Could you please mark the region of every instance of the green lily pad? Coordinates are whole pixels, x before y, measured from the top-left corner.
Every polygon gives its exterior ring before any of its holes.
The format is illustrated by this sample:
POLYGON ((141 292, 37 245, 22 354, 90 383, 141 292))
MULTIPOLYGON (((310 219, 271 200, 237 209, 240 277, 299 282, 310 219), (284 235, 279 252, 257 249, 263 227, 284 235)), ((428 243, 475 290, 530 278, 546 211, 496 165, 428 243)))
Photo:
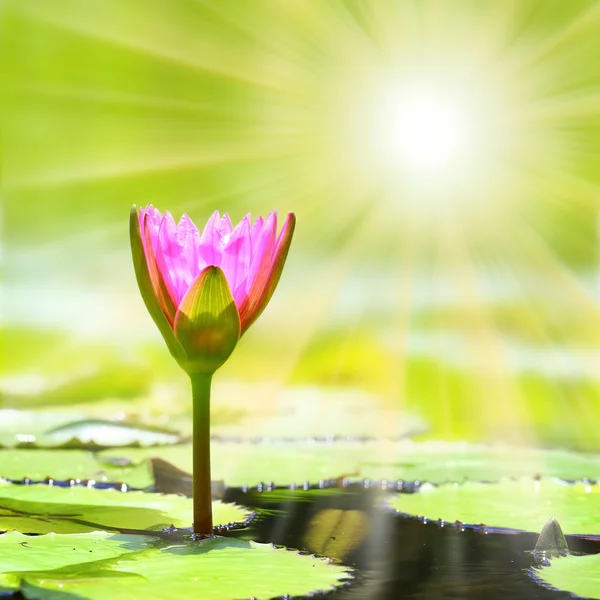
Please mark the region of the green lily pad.
POLYGON ((577 556, 571 555, 564 557, 554 558, 550 561, 550 565, 532 572, 536 580, 555 589, 565 591, 580 597, 600 599, 600 555, 596 554, 585 556, 577 556))
POLYGON ((40 445, 51 445, 56 446, 64 444, 77 445, 91 445, 101 447, 112 447, 136 445, 147 446, 174 444, 180 441, 179 435, 173 432, 123 423, 96 419, 92 420, 84 420, 65 424, 46 432, 40 441, 40 445))
MULTIPOLYGON (((498 480, 502 478, 540 475, 575 480, 587 477, 594 480, 600 477, 600 456, 581 454, 567 451, 495 447, 476 444, 435 442, 416 442, 406 440, 399 442, 301 442, 228 443, 213 441, 211 448, 213 481, 221 480, 230 486, 255 485, 261 482, 273 481, 278 484, 298 483, 340 478, 357 479, 416 480, 437 482, 475 480, 498 480)), ((49 476, 57 480, 80 479, 94 479, 98 481, 123 482, 134 488, 144 489, 154 483, 149 459, 157 456, 189 474, 192 469, 192 451, 190 445, 173 445, 154 448, 108 449, 95 454, 76 450, 0 450, 0 476, 20 481, 25 476, 33 480, 42 480, 49 476)))
POLYGON ((222 600, 226 598, 269 598, 286 595, 305 595, 318 590, 331 590, 349 575, 346 568, 332 564, 329 560, 304 555, 269 545, 224 538, 214 538, 195 543, 176 544, 165 548, 148 549, 99 564, 80 565, 52 573, 25 575, 21 591, 28 598, 43 600, 57 598, 57 592, 71 594, 77 598, 93 600, 98 599, 128 600, 134 596, 150 600, 177 597, 192 597, 207 600, 222 600))
POLYGON ((33 571, 38 574, 68 567, 81 566, 89 563, 112 559, 147 548, 150 543, 156 541, 155 537, 140 535, 122 535, 99 531, 88 533, 61 535, 53 533, 47 535, 33 536, 24 535, 16 531, 10 531, 0 536, 0 592, 18 588, 24 575, 28 575, 33 571))
POLYGON ((517 481, 507 480, 492 484, 469 482, 461 485, 449 484, 437 486, 425 484, 415 494, 396 494, 389 505, 399 512, 409 515, 422 517, 428 520, 458 521, 468 524, 483 524, 490 526, 540 532, 548 518, 555 517, 566 534, 600 535, 600 486, 581 483, 570 484, 554 479, 531 480, 522 479, 517 481))
POLYGON ((162 429, 117 421, 98 419, 86 419, 83 413, 59 411, 54 413, 49 411, 19 411, 11 409, 0 410, 0 446, 13 447, 18 445, 36 448, 56 448, 61 447, 78 448, 90 448, 128 446, 132 445, 147 446, 174 444, 180 441, 179 433, 162 429))
MULTIPOLYGON (((521 449, 461 443, 427 442, 419 443, 406 440, 401 442, 269 443, 213 443, 211 447, 213 480, 222 480, 229 486, 255 485, 261 482, 273 481, 278 484, 298 483, 340 478, 357 479, 416 480, 438 482, 473 480, 498 480, 504 477, 514 477, 543 475, 573 480, 587 477, 594 479, 600 477, 600 456, 556 450, 521 449)), ((99 453, 98 458, 121 456, 128 460, 127 469, 134 469, 151 457, 158 457, 189 473, 192 468, 191 446, 180 445, 156 449, 128 449, 122 453, 114 450, 99 453)), ((105 468, 114 470, 114 463, 107 463, 105 468)), ((118 479, 128 481, 126 473, 118 479)))
POLYGON ((0 409, 0 447, 11 447, 23 443, 33 443, 48 430, 70 421, 81 419, 85 417, 84 412, 68 411, 32 411, 12 409, 0 409))
MULTIPOLYGON (((0 450, 0 477, 19 481, 25 478, 35 481, 41 481, 50 478, 57 480, 92 480, 112 483, 125 482, 131 487, 142 489, 148 487, 152 482, 152 477, 148 465, 142 461, 137 465, 116 467, 106 462, 99 462, 92 453, 80 450, 63 450, 14 449, 10 450, 0 450)), ((154 453, 163 453, 155 448, 154 453)))
MULTIPOLYGON (((16 529, 29 533, 77 533, 108 529, 160 530, 171 525, 180 528, 190 527, 192 523, 192 499, 172 494, 154 494, 143 492, 123 492, 113 489, 101 490, 78 486, 70 488, 62 488, 40 484, 27 486, 0 482, 0 529, 16 529)), ((213 506, 213 518, 215 525, 247 521, 251 514, 249 510, 235 505, 214 501, 213 506)))

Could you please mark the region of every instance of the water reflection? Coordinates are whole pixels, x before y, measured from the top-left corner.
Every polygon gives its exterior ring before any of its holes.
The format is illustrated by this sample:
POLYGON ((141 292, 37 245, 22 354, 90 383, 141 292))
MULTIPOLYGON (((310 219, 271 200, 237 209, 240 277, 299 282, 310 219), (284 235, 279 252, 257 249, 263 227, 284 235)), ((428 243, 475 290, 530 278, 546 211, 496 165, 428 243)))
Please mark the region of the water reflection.
MULTIPOLYGON (((528 575, 528 569, 537 561, 532 552, 539 535, 532 533, 500 533, 478 528, 444 526, 401 517, 381 508, 381 489, 365 489, 358 484, 344 488, 263 491, 227 489, 226 499, 258 508, 261 516, 246 530, 231 533, 244 538, 284 545, 319 554, 319 550, 332 551, 344 564, 358 568, 355 581, 347 588, 333 593, 336 598, 352 600, 397 599, 417 599, 512 600, 560 600, 571 596, 539 587, 528 575)), ((576 552, 599 552, 600 544, 574 536, 569 536, 569 546, 576 552)))

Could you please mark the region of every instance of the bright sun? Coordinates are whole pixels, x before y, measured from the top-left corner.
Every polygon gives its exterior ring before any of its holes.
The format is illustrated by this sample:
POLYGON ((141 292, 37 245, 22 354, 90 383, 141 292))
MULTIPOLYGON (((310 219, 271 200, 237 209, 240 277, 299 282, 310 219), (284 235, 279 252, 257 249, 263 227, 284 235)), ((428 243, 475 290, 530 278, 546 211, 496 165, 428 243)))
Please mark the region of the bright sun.
POLYGON ((506 207, 512 192, 511 183, 503 157, 513 135, 507 104, 500 93, 480 80, 470 79, 466 81, 440 69, 434 72, 414 73, 373 70, 360 83, 350 81, 345 89, 347 108, 337 126, 340 164, 348 167, 355 185, 382 191, 387 204, 403 214, 430 219, 452 214, 490 214, 490 209, 506 207), (502 181, 502 189, 498 189, 497 181, 502 181))
POLYGON ((382 161, 391 169, 399 169, 424 175, 439 174, 455 169, 465 159, 469 149, 469 125, 468 116, 456 99, 431 85, 421 84, 410 84, 402 86, 387 86, 373 105, 371 145, 382 161))

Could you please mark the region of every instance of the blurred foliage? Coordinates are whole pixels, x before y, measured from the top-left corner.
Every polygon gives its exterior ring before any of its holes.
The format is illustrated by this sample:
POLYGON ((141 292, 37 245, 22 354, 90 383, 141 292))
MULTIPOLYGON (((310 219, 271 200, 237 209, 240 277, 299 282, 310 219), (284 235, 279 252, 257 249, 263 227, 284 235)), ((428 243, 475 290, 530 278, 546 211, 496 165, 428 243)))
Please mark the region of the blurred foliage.
MULTIPOLYGON (((319 408, 319 402, 327 402, 340 413, 331 424, 331 433, 372 437, 394 437, 413 427, 419 438, 503 442, 525 445, 562 446, 582 450, 600 450, 595 424, 600 416, 600 383, 587 377, 532 370, 498 373, 456 362, 451 354, 403 356, 382 344, 372 332, 351 335, 335 330, 326 335, 322 335, 307 347, 289 374, 289 390, 308 385, 339 391, 340 403, 331 396, 303 391, 305 408, 312 406, 317 414, 333 416, 325 405, 319 408), (352 397, 352 390, 363 390, 370 395, 352 397), (412 424, 413 415, 423 420, 424 426, 412 424)), ((156 426, 169 425, 189 434, 191 408, 186 376, 177 368, 162 345, 143 344, 133 363, 120 363, 105 345, 96 355, 92 344, 85 349, 86 360, 95 365, 91 375, 65 377, 57 383, 52 381, 59 363, 47 362, 43 352, 39 362, 30 361, 25 352, 21 363, 14 354, 11 365, 16 373, 39 373, 48 377, 40 389, 15 391, 5 390, 1 406, 19 408, 69 407, 94 417, 126 415, 130 422, 156 426)), ((274 389, 260 386, 260 382, 269 380, 277 360, 277 344, 248 347, 224 369, 224 383, 230 378, 241 382, 238 387, 216 386, 213 404, 213 424, 216 432, 245 437, 264 435, 290 437, 312 435, 306 424, 314 418, 313 413, 300 414, 301 398, 292 397, 287 401, 274 389)), ((326 427, 314 427, 313 435, 324 435, 326 427)), ((44 337, 51 353, 53 337, 44 337)))
MULTIPOLYGON (((186 379, 160 342, 136 289, 128 248, 127 217, 130 205, 153 203, 178 215, 185 210, 199 223, 216 207, 236 219, 247 213, 295 210, 299 223, 286 270, 272 303, 220 371, 216 380, 241 382, 242 389, 217 391, 213 416, 218 426, 271 431, 270 421, 289 431, 283 407, 304 426, 319 415, 297 415, 277 393, 259 388, 262 381, 293 389, 304 386, 364 392, 386 435, 391 410, 429 423, 428 437, 599 448, 594 426, 600 415, 598 269, 600 119, 599 6, 595 0, 539 0, 444 3, 380 1, 203 0, 198 2, 154 0, 7 0, 0 7, 3 240, 1 407, 81 411, 94 418, 123 418, 151 425, 171 424, 187 435, 190 409, 186 379), (455 84, 473 121, 469 126, 483 137, 460 173, 408 173, 401 163, 382 171, 386 157, 359 135, 379 108, 364 100, 384 75, 387 83, 430 79, 451 97, 455 84)), ((363 418, 365 436, 376 436, 379 430, 353 407, 340 421, 348 432, 363 418)))

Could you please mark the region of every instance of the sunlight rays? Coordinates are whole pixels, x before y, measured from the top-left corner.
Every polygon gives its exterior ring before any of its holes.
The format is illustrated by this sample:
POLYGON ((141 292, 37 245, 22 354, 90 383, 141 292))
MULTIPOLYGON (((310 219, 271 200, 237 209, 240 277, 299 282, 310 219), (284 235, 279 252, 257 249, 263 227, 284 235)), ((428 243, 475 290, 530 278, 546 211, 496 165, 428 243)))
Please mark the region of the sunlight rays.
MULTIPOLYGON (((371 326, 377 339, 394 340, 387 349, 398 370, 381 379, 380 396, 412 409, 416 399, 407 397, 416 371, 411 335, 431 335, 429 355, 439 358, 434 384, 441 411, 472 411, 472 420, 494 436, 514 421, 514 442, 530 436, 531 417, 523 402, 522 382, 510 362, 507 339, 549 346, 564 343, 598 345, 600 326, 597 301, 578 279, 577 269, 597 270, 600 244, 588 225, 600 215, 600 175, 594 161, 600 154, 600 71, 596 59, 600 5, 596 2, 546 4, 532 0, 463 3, 378 1, 171 2, 102 0, 83 10, 75 0, 11 2, 10 17, 44 44, 23 40, 9 79, 13 116, 6 129, 12 141, 7 178, 9 236, 20 248, 32 243, 50 270, 76 272, 84 262, 61 268, 61 258, 87 242, 97 248, 117 246, 124 257, 129 251, 121 237, 121 217, 131 204, 163 203, 173 210, 200 214, 218 207, 237 214, 295 210, 298 216, 297 261, 311 271, 282 286, 267 322, 288 326, 290 343, 278 358, 278 384, 283 385, 320 335, 329 330, 344 286, 368 272, 386 272, 396 283, 380 289, 358 289, 357 310, 340 329, 338 372, 351 365, 350 342, 371 326), (416 289, 425 271, 433 287, 446 284, 449 293, 426 316, 416 289), (497 406, 502 424, 488 423, 492 409, 469 396, 462 406, 451 406, 455 386, 497 406), (472 369, 467 375, 457 367, 447 332, 460 336, 472 369), (507 298, 487 292, 483 279, 492 272, 506 282, 507 298), (378 293, 391 295, 397 306, 372 308, 378 293), (39 216, 28 228, 17 226, 32 211, 39 216), (502 309, 522 312, 502 317, 502 309)), ((35 278, 35 260, 21 276, 35 278)))
POLYGON ((24 14, 87 37, 97 38, 106 42, 123 46, 131 51, 145 54, 149 57, 174 63, 178 66, 198 71, 204 71, 235 80, 248 85, 293 95, 294 91, 277 83, 278 79, 267 74, 263 77, 257 76, 256 71, 240 68, 240 63, 244 63, 243 56, 234 52, 235 45, 228 46, 233 55, 228 58, 223 51, 223 31, 204 31, 202 37, 194 28, 200 23, 207 25, 204 21, 194 20, 193 26, 184 16, 178 14, 177 5, 153 2, 153 11, 146 3, 94 3, 92 11, 80 11, 81 5, 71 0, 53 0, 52 4, 42 4, 24 0, 19 3, 18 10, 24 14), (164 10, 167 5, 172 10, 164 10), (170 22, 170 27, 163 24, 170 22), (249 73, 255 74, 250 78, 249 73))
MULTIPOLYGON (((415 6, 390 2, 352 7, 334 3, 276 3, 268 9, 230 11, 210 3, 199 3, 187 12, 180 7, 154 12, 148 10, 135 30, 129 25, 136 3, 111 12, 109 32, 105 16, 114 8, 110 2, 94 4, 94 10, 83 13, 67 0, 58 0, 51 6, 28 2, 18 4, 20 14, 119 44, 127 51, 148 53, 147 61, 171 59, 193 68, 206 68, 225 81, 232 78, 247 89, 247 101, 220 106, 204 92, 193 101, 162 90, 160 98, 143 93, 97 92, 71 86, 48 88, 48 92, 107 104, 113 102, 173 113, 173 118, 153 119, 147 132, 127 137, 133 142, 107 160, 103 149, 44 170, 33 176, 29 167, 15 185, 53 185, 91 179, 117 179, 135 173, 159 177, 163 172, 256 160, 266 163, 287 154, 319 179, 326 170, 335 197, 335 181, 349 180, 354 188, 382 191, 382 196, 401 198, 393 205, 422 207, 426 219, 436 218, 436 212, 457 209, 465 218, 485 195, 485 211, 509 215, 527 188, 537 186, 538 177, 519 170, 520 160, 541 163, 556 172, 573 151, 565 145, 569 132, 556 133, 556 120, 577 122, 597 115, 594 95, 526 97, 518 90, 527 69, 526 57, 537 56, 541 71, 548 70, 547 57, 563 44, 578 44, 577 35, 595 23, 599 12, 594 6, 573 15, 571 22, 535 43, 507 48, 520 13, 519 3, 486 4, 450 12, 437 2, 415 6), (398 117, 374 104, 375 121, 351 108, 361 93, 371 85, 369 71, 382 68, 394 86, 416 70, 431 90, 428 99, 416 94, 413 108, 401 104, 398 117), (174 114, 199 109, 198 122, 213 122, 210 132, 195 124, 180 131, 174 114), (445 78, 453 79, 462 94, 456 102, 464 116, 443 100, 445 78), (350 131, 364 119, 383 145, 350 131), (272 56, 274 61, 255 60, 250 71, 237 59, 249 52, 256 57, 272 56), (260 34, 271 28, 268 19, 278 20, 281 27, 268 37, 260 34), (202 14, 205 35, 198 35, 194 28, 202 14), (136 146, 151 141, 139 156, 131 156, 136 146), (554 145, 557 151, 554 166, 546 158, 554 145), (263 89, 258 95, 250 90, 255 84, 263 89)), ((122 119, 124 131, 135 132, 135 120, 122 119)), ((64 122, 67 131, 76 125, 64 122)), ((398 219, 410 214, 401 210, 398 219)))
POLYGON ((583 10, 580 14, 576 15, 570 22, 566 22, 555 34, 550 36, 545 40, 541 41, 528 51, 521 54, 517 63, 520 69, 537 67, 539 62, 548 58, 552 53, 560 51, 564 46, 575 39, 581 33, 588 33, 593 36, 597 33, 589 29, 600 24, 600 5, 596 2, 591 2, 588 8, 583 10))

